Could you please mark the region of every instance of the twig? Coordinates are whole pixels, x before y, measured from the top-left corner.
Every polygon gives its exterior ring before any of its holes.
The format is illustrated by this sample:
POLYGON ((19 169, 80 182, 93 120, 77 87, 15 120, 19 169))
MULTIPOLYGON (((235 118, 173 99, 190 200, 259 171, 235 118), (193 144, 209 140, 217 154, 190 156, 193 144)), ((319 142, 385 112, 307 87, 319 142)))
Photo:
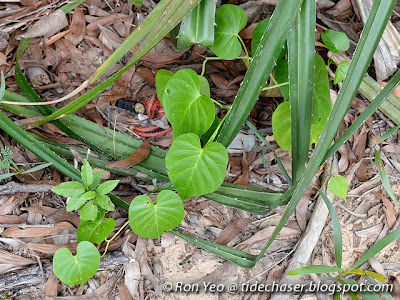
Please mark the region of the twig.
POLYGON ((16 193, 23 192, 32 193, 49 191, 55 185, 43 184, 25 184, 17 183, 12 181, 8 183, 1 186, 0 192, 0 196, 3 195, 15 194, 16 193))
POLYGON ((335 206, 339 206, 342 209, 354 216, 360 218, 367 218, 367 214, 359 214, 351 211, 344 206, 339 202, 337 202, 333 205, 335 206))

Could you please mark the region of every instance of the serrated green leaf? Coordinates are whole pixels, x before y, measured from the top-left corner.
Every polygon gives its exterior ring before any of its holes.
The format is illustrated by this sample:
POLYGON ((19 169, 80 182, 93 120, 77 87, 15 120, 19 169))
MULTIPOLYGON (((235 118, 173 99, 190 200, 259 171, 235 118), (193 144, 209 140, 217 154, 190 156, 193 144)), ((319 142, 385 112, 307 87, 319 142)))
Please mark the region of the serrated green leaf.
POLYGON ((50 189, 57 194, 66 197, 78 197, 84 193, 85 191, 85 186, 82 184, 78 182, 72 181, 73 182, 68 182, 62 183, 50 189))
POLYGON ((100 184, 103 173, 103 170, 101 170, 97 171, 93 176, 93 180, 92 183, 89 187, 90 190, 95 190, 99 184, 100 184))
POLYGON ((76 256, 73 256, 71 252, 68 248, 61 248, 57 250, 53 258, 53 270, 55 275, 64 283, 70 285, 83 284, 92 276, 96 273, 100 265, 100 254, 96 247, 92 243, 85 241, 79 243, 77 247, 76 256))
POLYGON ((163 99, 163 104, 165 113, 173 128, 173 132, 174 138, 185 133, 192 132, 200 136, 208 130, 212 124, 215 117, 215 108, 213 102, 208 96, 200 94, 200 81, 198 76, 193 70, 187 69, 177 71, 168 82, 164 90, 163 99))
POLYGON ((242 28, 246 25, 247 21, 247 17, 245 11, 238 6, 230 4, 225 4, 220 7, 216 10, 215 19, 216 26, 215 29, 214 45, 208 48, 215 54, 222 59, 228 60, 232 60, 237 58, 240 54, 242 50, 242 46, 238 38, 238 34, 242 28))
POLYGON ((337 67, 335 74, 334 84, 338 84, 339 82, 343 81, 348 71, 350 64, 348 61, 345 60, 341 62, 337 67))
POLYGON ((181 24, 179 33, 177 46, 179 51, 181 51, 187 48, 193 44, 198 44, 205 47, 212 46, 214 41, 214 25, 215 19, 216 1, 212 0, 202 0, 184 19, 181 24))
POLYGON ((394 133, 400 128, 400 125, 398 126, 393 127, 384 133, 380 139, 379 138, 378 144, 385 140, 386 139, 394 133))
POLYGON ((375 161, 377 166, 378 172, 379 175, 386 191, 392 200, 396 203, 397 203, 397 199, 391 187, 389 179, 385 170, 385 168, 381 159, 379 152, 375 149, 375 161))
POLYGON ((346 195, 347 195, 348 187, 348 181, 342 176, 335 176, 330 179, 328 183, 328 186, 331 192, 337 196, 342 198, 345 202, 347 202, 346 195))
POLYGON ((183 199, 190 197, 198 196, 214 192, 223 182, 228 162, 228 154, 226 148, 220 144, 215 142, 209 143, 202 149, 199 137, 192 133, 188 133, 180 136, 174 140, 166 156, 165 160, 168 171, 168 175, 174 187, 179 193, 183 199))
POLYGON ((115 222, 111 217, 101 222, 101 220, 91 221, 81 221, 77 229, 78 242, 85 241, 98 244, 102 243, 113 230, 115 226, 115 222))
POLYGON ((165 88, 168 82, 172 77, 175 74, 170 71, 164 69, 160 69, 157 73, 155 78, 157 95, 159 101, 163 104, 163 96, 165 88))
POLYGON ((92 191, 87 191, 89 192, 86 192, 79 197, 80 200, 88 200, 92 199, 97 195, 96 192, 92 191))
POLYGON ((97 194, 101 195, 105 195, 109 193, 113 190, 114 190, 117 185, 118 185, 119 181, 120 180, 109 180, 100 185, 96 190, 97 194))
POLYGON ((345 269, 334 267, 323 265, 311 265, 313 266, 308 266, 299 268, 288 272, 288 275, 298 275, 316 273, 321 273, 340 272, 345 270, 345 269))
POLYGON ((106 210, 113 211, 115 211, 115 207, 113 203, 112 203, 110 198, 106 195, 98 195, 95 197, 95 201, 97 205, 106 210))
POLYGON ((339 53, 341 51, 346 51, 349 49, 350 43, 349 45, 349 40, 346 34, 342 32, 338 32, 330 29, 327 29, 325 32, 321 33, 321 38, 324 43, 328 48, 330 50, 335 53, 339 53))
POLYGON ((88 221, 95 221, 97 217, 98 212, 98 208, 97 205, 94 204, 93 200, 90 200, 84 205, 81 211, 80 218, 81 220, 88 221))
POLYGON ((184 207, 181 198, 175 193, 171 191, 165 190, 158 194, 157 199, 154 203, 148 196, 144 195, 138 196, 132 200, 129 209, 129 222, 130 226, 135 233, 143 237, 150 238, 158 238, 166 231, 168 231, 174 228, 180 224, 184 217, 184 207))
POLYGON ((81 170, 81 176, 82 180, 86 186, 90 186, 93 181, 93 171, 89 163, 85 158, 81 170))

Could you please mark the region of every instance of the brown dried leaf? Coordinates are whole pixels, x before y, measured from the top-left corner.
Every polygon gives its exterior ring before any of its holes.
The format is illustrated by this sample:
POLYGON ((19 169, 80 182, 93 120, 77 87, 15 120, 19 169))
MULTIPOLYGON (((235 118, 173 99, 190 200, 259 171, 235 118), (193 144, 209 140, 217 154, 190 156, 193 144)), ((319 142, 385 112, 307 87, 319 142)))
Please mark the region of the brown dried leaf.
MULTIPOLYGON (((269 226, 264 229, 260 231, 259 231, 250 238, 239 244, 237 248, 239 250, 243 250, 248 247, 262 241, 264 241, 270 238, 272 234, 273 231, 275 230, 276 226, 269 226)), ((280 233, 279 237, 277 237, 277 239, 288 236, 299 236, 301 235, 301 231, 299 230, 286 227, 283 227, 280 233)))
POLYGON ((236 90, 237 88, 236 86, 232 85, 231 86, 228 80, 227 80, 217 73, 211 73, 210 76, 213 82, 219 89, 228 90, 236 90))
POLYGON ((101 32, 99 38, 99 39, 105 46, 111 50, 117 49, 121 44, 122 44, 123 40, 117 33, 112 30, 105 27, 99 24, 98 26, 101 32))
POLYGON ((122 95, 126 94, 126 92, 129 86, 136 69, 135 70, 135 66, 133 66, 118 78, 114 84, 112 90, 111 94, 114 95, 122 95))
POLYGON ((45 36, 43 37, 49 37, 55 34, 60 30, 68 26, 68 21, 64 12, 60 9, 59 9, 48 15, 41 16, 41 18, 34 25, 30 26, 27 32, 19 36, 21 38, 33 38, 45 36))
POLYGON ((378 236, 381 232, 383 228, 383 224, 381 223, 371 227, 357 231, 355 231, 355 235, 359 237, 369 238, 373 238, 378 236))
POLYGON ((0 206, 0 215, 5 215, 9 214, 12 210, 18 206, 28 198, 29 193, 19 193, 12 195, 8 195, 2 196, 1 201, 5 203, 4 204, 0 206))
POLYGON ((36 228, 32 227, 31 228, 21 229, 17 227, 11 227, 1 232, 1 235, 5 235, 5 236, 18 238, 23 237, 41 237, 56 234, 64 230, 76 230, 76 228, 71 224, 67 222, 61 222, 56 224, 55 223, 54 227, 45 227, 47 228, 40 227, 36 228))
POLYGON ((27 221, 16 215, 1 215, 0 218, 0 224, 19 224, 24 223, 27 221))
MULTIPOLYGON (((52 216, 51 218, 58 222, 68 222, 72 224, 77 228, 80 223, 80 218, 75 214, 67 212, 61 212, 52 216)), ((34 206, 21 208, 22 211, 26 211, 30 212, 39 213, 46 217, 49 215, 58 211, 58 209, 53 208, 45 206, 43 206, 37 205, 39 206, 34 206)))
POLYGON ((245 219, 237 219, 228 224, 225 228, 220 234, 214 242, 221 245, 225 245, 231 241, 236 235, 240 233, 249 225, 251 220, 249 218, 245 219))
POLYGON ((37 262, 36 260, 32 260, 9 252, 4 250, 0 249, 0 261, 4 263, 15 264, 13 265, 19 266, 23 266, 31 264, 36 264, 37 262))
MULTIPOLYGON (((400 86, 396 87, 392 94, 398 98, 400 98, 400 86)), ((378 83, 384 87, 387 85, 387 82, 380 82, 378 83)))
POLYGON ((252 39, 252 36, 255 29, 258 24, 259 23, 255 23, 250 25, 249 26, 241 31, 240 30, 239 36, 243 39, 252 39))
POLYGON ((149 140, 145 140, 139 148, 130 156, 122 160, 106 165, 107 168, 128 168, 139 163, 148 157, 148 156, 150 152, 150 145, 149 140))
POLYGON ((155 85, 155 78, 153 74, 150 70, 150 69, 146 67, 142 67, 140 66, 136 68, 137 73, 152 87, 156 86, 155 85))
POLYGON ((61 245, 46 244, 26 243, 27 244, 20 245, 19 248, 24 248, 43 253, 51 255, 54 255, 57 250, 61 248, 68 248, 73 254, 74 252, 75 254, 78 243, 72 243, 61 245))
POLYGON ((375 196, 381 200, 382 200, 383 204, 384 204, 384 208, 383 208, 386 215, 387 221, 390 228, 392 228, 396 221, 396 215, 397 215, 393 204, 390 200, 381 194, 376 192, 374 192, 375 196))
POLYGON ((249 163, 247 159, 247 154, 243 145, 243 154, 241 162, 242 175, 240 175, 234 183, 236 184, 243 185, 248 185, 250 176, 249 165, 249 163))

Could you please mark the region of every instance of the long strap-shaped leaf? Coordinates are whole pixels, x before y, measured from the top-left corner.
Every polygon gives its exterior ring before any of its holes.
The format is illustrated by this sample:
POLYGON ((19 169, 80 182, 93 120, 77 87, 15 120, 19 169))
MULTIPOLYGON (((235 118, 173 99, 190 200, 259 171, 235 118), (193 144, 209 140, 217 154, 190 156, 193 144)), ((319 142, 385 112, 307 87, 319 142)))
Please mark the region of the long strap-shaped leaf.
POLYGON ((364 28, 346 77, 337 99, 333 107, 327 122, 321 134, 320 139, 312 156, 296 188, 285 212, 276 228, 267 243, 258 256, 259 261, 267 249, 282 229, 293 212, 320 165, 332 142, 343 119, 349 108, 367 69, 396 2, 395 0, 376 0, 364 28))
POLYGON ((301 11, 298 15, 297 19, 293 24, 291 33, 288 38, 288 54, 289 76, 289 93, 291 121, 291 142, 292 164, 292 177, 293 183, 297 181, 303 173, 308 157, 310 142, 313 101, 313 93, 315 62, 315 48, 314 44, 315 36, 316 8, 316 0, 304 0, 301 11))
POLYGON ((225 123, 223 125, 220 132, 217 137, 217 141, 227 147, 232 141, 241 127, 245 122, 250 112, 258 98, 264 85, 268 79, 278 57, 282 49, 283 44, 287 38, 293 22, 301 5, 304 0, 280 0, 275 9, 266 32, 263 36, 239 90, 225 123))

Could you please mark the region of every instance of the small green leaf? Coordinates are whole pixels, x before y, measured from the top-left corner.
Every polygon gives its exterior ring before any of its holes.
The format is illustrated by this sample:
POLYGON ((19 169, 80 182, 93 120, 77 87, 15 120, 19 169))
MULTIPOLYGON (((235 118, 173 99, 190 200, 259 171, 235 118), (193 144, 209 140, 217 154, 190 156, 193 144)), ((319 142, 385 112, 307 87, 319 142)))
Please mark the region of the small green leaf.
POLYGON ((78 182, 72 181, 73 182, 68 182, 62 183, 50 189, 57 194, 66 197, 78 197, 84 193, 85 191, 85 186, 82 184, 78 182))
POLYGON ((394 133, 400 128, 400 125, 393 127, 384 133, 380 139, 379 138, 378 144, 385 140, 386 139, 394 133))
POLYGON ((166 166, 168 170, 168 175, 174 187, 179 193, 183 199, 190 197, 198 196, 214 192, 222 183, 224 179, 228 162, 228 154, 226 148, 220 144, 212 141, 203 148, 201 146, 199 137, 192 133, 188 133, 180 136, 174 140, 165 158, 166 166))
POLYGON ((92 191, 87 191, 89 192, 86 192, 79 197, 80 200, 88 200, 92 199, 97 195, 96 192, 92 191))
POLYGON ((342 32, 338 32, 330 29, 327 29, 325 32, 321 33, 321 38, 324 43, 328 48, 330 50, 335 53, 339 53, 341 51, 346 51, 349 49, 350 43, 349 45, 349 40, 346 34, 342 32))
POLYGON ((299 268, 291 271, 287 274, 290 275, 298 275, 316 273, 321 273, 340 272, 345 270, 345 269, 334 267, 323 265, 311 265, 313 266, 308 266, 299 268))
POLYGON ((106 210, 113 211, 115 211, 115 205, 111 202, 110 198, 106 195, 97 195, 95 198, 96 204, 102 208, 106 210))
POLYGON ((115 226, 115 222, 111 217, 101 222, 101 220, 91 221, 81 221, 77 229, 78 242, 87 241, 93 243, 99 244, 104 241, 107 237, 113 230, 115 226))
POLYGON ((145 0, 130 0, 132 4, 133 4, 138 7, 141 7, 143 5, 143 1, 145 0))
POLYGON ((328 183, 328 186, 331 192, 337 196, 342 198, 345 202, 347 202, 346 195, 347 195, 348 187, 348 181, 342 176, 335 176, 330 179, 328 183))
POLYGON ((183 69, 174 74, 172 78, 168 82, 164 90, 163 99, 163 104, 166 116, 172 125, 174 138, 185 133, 192 132, 200 136, 208 130, 212 124, 215 117, 215 108, 211 99, 207 96, 200 93, 200 83, 199 76, 193 70, 187 69, 183 69))
POLYGON ((238 39, 238 34, 242 28, 246 25, 247 21, 247 17, 245 11, 238 6, 230 4, 225 4, 220 7, 216 10, 215 21, 216 25, 215 30, 214 45, 208 48, 215 54, 222 59, 229 60, 235 59, 240 55, 242 48, 240 41, 238 39))
POLYGON ((199 75, 198 75, 200 87, 200 94, 203 95, 210 97, 210 88, 208 80, 203 76, 199 75))
POLYGON ((86 202, 88 200, 84 199, 80 199, 79 195, 78 197, 71 197, 68 201, 66 208, 67 211, 79 210, 86 202))
POLYGON ((97 215, 98 213, 98 209, 97 205, 94 204, 92 200, 90 201, 88 201, 83 207, 81 211, 80 218, 80 219, 85 221, 88 220, 92 221, 96 220, 97 215))
POLYGON ((319 54, 315 54, 315 68, 314 83, 313 106, 313 111, 312 124, 325 124, 330 113, 332 109, 332 103, 330 99, 330 94, 329 77, 324 60, 319 54))
POLYGON ((341 62, 337 67, 335 74, 334 84, 338 84, 339 82, 343 81, 348 71, 350 64, 348 61, 345 60, 341 62))
POLYGON ((252 35, 251 48, 252 56, 254 56, 259 45, 262 37, 266 31, 268 27, 270 21, 270 17, 268 17, 259 22, 254 30, 252 35))
POLYGON ((93 171, 90 165, 86 159, 84 159, 84 162, 82 166, 81 172, 81 176, 82 180, 86 186, 90 186, 93 181, 93 171))
POLYGON ((92 243, 85 241, 79 243, 77 247, 76 256, 73 256, 71 252, 68 248, 61 248, 57 250, 53 258, 53 270, 55 275, 64 283, 70 285, 83 284, 92 276, 96 273, 100 265, 100 254, 96 247, 92 243))
POLYGON ((174 73, 164 69, 160 69, 157 73, 155 78, 156 86, 157 96, 160 102, 163 104, 163 96, 165 88, 166 87, 169 80, 173 77, 174 73))
POLYGON ((17 174, 15 173, 4 173, 6 174, 1 174, 0 176, 0 180, 2 180, 13 176, 17 174))
POLYGON ((91 185, 90 183, 89 189, 91 190, 95 190, 99 184, 100 184, 103 173, 103 170, 101 170, 97 171, 93 176, 93 180, 91 185))
POLYGON ((184 207, 181 198, 175 193, 171 191, 165 190, 158 194, 157 199, 154 203, 147 195, 136 196, 131 203, 129 209, 129 222, 132 229, 135 233, 143 237, 150 238, 158 238, 166 231, 168 231, 174 228, 180 224, 184 217, 184 207))
POLYGON ((105 182, 99 186, 96 190, 97 194, 101 195, 105 195, 109 193, 118 185, 119 181, 120 180, 111 180, 106 182, 105 182))
POLYGON ((379 175, 386 191, 392 200, 396 203, 397 203, 397 199, 391 187, 389 179, 385 170, 385 168, 381 159, 379 152, 375 149, 375 161, 377 166, 378 172, 379 175))

